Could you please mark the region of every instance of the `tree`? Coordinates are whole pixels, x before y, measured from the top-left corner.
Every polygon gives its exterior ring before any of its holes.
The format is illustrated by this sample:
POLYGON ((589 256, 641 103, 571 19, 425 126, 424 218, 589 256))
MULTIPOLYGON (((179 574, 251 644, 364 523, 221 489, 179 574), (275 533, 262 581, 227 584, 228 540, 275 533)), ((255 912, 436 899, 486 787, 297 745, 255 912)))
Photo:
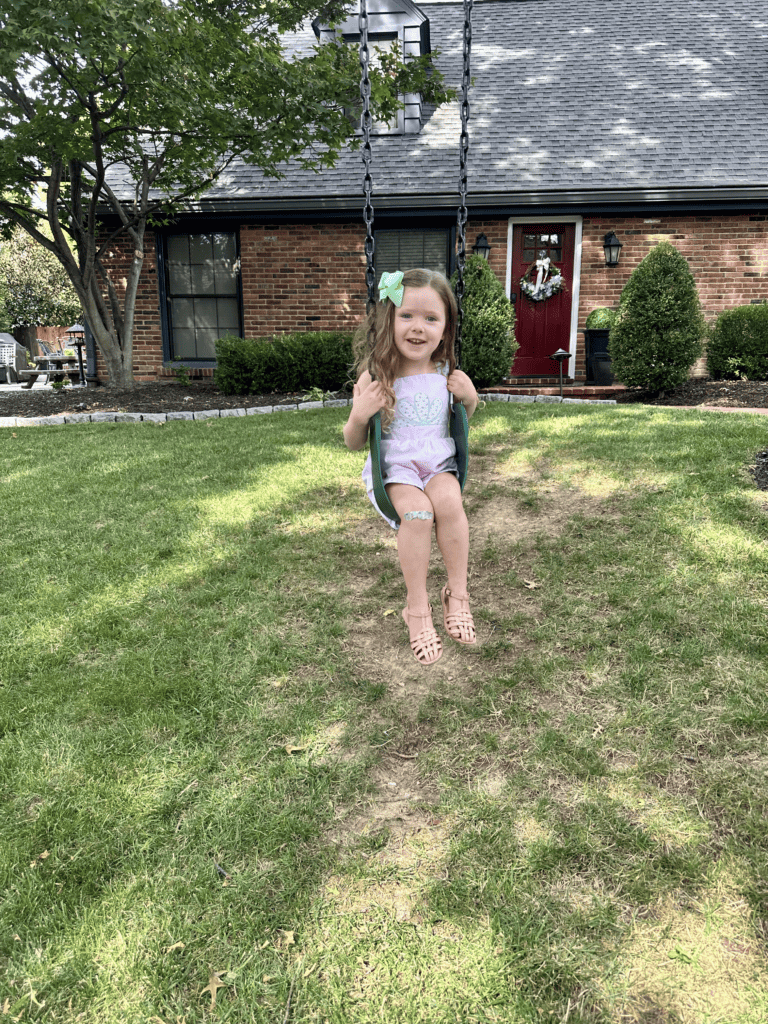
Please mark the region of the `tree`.
POLYGON ((80 302, 63 266, 53 253, 39 245, 29 234, 17 229, 8 241, 4 242, 0 248, 0 297, 4 315, 0 317, 12 328, 27 327, 68 325, 81 317, 80 302))
MULTIPOLYGON (((464 279, 465 289, 462 304, 463 313, 461 354, 462 368, 471 378, 476 387, 487 387, 497 384, 510 373, 513 358, 518 346, 513 334, 515 319, 514 306, 506 296, 504 289, 486 260, 481 255, 471 255, 466 260, 464 279)), ((456 287, 458 272, 452 276, 452 285, 456 287)))
MULTIPOLYGON (((115 0, 0 0, 0 227, 20 226, 60 261, 72 283, 115 386, 132 386, 134 313, 147 225, 164 223, 187 202, 203 193, 235 159, 242 159, 277 177, 283 161, 296 160, 304 167, 318 169, 334 165, 342 147, 355 141, 348 113, 351 98, 359 94, 359 66, 355 48, 327 43, 302 56, 285 54, 284 35, 315 15, 328 24, 341 19, 349 0, 115 0), (131 255, 124 282, 112 279, 104 258, 119 238, 128 240, 131 255), (34 197, 41 187, 46 195, 45 209, 38 208, 34 197), (102 230, 105 212, 118 227, 102 230)), ((378 119, 389 120, 397 110, 399 93, 421 91, 429 102, 442 103, 450 96, 426 57, 401 61, 396 53, 371 70, 372 106, 378 119)))
POLYGON ((634 270, 622 292, 617 317, 610 331, 609 348, 614 376, 628 387, 640 387, 656 393, 674 389, 687 379, 691 366, 702 353, 702 342, 706 327, 695 282, 687 261, 671 243, 661 242, 653 249, 634 270))

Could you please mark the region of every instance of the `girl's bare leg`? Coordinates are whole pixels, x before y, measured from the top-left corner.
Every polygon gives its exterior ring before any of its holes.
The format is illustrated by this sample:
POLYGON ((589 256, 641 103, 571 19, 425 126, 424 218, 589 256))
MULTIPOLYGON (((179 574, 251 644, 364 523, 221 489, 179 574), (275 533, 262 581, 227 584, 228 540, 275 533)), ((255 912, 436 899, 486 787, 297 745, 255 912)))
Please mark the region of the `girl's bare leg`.
MULTIPOLYGON (((464 597, 467 593, 467 583, 469 548, 469 534, 467 517, 463 507, 460 485, 456 477, 451 473, 441 473, 431 479, 427 484, 425 490, 434 510, 436 535, 448 576, 448 587, 451 592, 464 597)), ((460 610, 459 603, 449 596, 449 609, 451 612, 460 610)))
POLYGON ((425 519, 419 518, 405 519, 408 512, 424 512, 434 517, 433 505, 426 494, 417 487, 404 484, 389 484, 386 489, 392 503, 400 516, 401 522, 398 532, 398 555, 407 590, 407 605, 410 612, 419 615, 429 614, 429 602, 426 584, 431 547, 433 518, 425 519))

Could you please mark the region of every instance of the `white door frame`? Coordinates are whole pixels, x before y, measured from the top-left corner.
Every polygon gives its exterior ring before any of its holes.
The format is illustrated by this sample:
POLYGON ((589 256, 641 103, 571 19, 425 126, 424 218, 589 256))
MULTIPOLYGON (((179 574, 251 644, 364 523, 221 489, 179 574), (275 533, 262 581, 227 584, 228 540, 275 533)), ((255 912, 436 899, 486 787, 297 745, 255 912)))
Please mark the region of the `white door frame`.
MULTIPOLYGON (((514 227, 519 225, 549 223, 566 223, 575 225, 573 278, 572 285, 572 304, 569 345, 569 355, 567 375, 573 379, 575 373, 575 363, 579 307, 579 297, 582 251, 582 231, 583 219, 581 215, 548 216, 518 216, 510 217, 508 222, 506 292, 508 299, 512 292, 512 252, 514 227)), ((518 288, 517 290, 520 297, 518 301, 522 301, 522 296, 518 288)))

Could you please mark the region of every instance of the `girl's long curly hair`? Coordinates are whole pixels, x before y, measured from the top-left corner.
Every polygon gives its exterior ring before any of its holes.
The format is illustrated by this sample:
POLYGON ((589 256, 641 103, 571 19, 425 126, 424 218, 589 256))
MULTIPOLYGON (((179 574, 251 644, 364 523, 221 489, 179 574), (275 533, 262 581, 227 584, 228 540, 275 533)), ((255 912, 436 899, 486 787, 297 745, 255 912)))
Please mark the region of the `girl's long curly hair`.
MULTIPOLYGON (((382 412, 382 426, 384 430, 391 424, 395 409, 395 396, 393 386, 399 367, 400 356, 394 342, 394 322, 397 308, 388 297, 383 302, 377 301, 375 307, 357 330, 353 339, 354 371, 355 380, 366 370, 383 385, 388 397, 388 404, 382 412)), ((405 271, 403 275, 403 287, 431 287, 442 299, 446 313, 446 326, 443 338, 432 358, 435 365, 447 364, 449 374, 456 368, 454 346, 458 314, 456 299, 450 284, 443 274, 431 270, 418 268, 405 271)))

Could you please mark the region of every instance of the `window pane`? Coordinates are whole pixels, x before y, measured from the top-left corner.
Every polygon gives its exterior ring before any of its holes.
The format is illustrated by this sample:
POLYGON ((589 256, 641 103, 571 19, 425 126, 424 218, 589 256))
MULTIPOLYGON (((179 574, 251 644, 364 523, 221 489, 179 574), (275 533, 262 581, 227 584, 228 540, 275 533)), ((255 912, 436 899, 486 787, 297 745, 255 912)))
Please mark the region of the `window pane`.
POLYGON ((210 235, 189 235, 190 259, 190 263, 197 264, 207 262, 212 260, 213 256, 213 249, 212 240, 210 235))
POLYGON ((437 230, 377 231, 375 261, 377 273, 420 268, 432 269, 445 274, 447 270, 447 256, 449 233, 446 229, 437 230))
POLYGON ((190 329, 194 328, 194 311, 193 300, 189 299, 175 298, 172 302, 173 329, 180 328, 190 329))
POLYGON ((239 313, 237 299, 226 299, 219 298, 217 301, 217 309, 218 327, 220 333, 233 333, 237 334, 239 330, 239 313))
POLYGON ((170 261, 185 263, 189 263, 189 236, 185 235, 173 235, 168 237, 168 257, 170 261))
POLYGON ((209 262, 208 264, 198 265, 191 266, 191 291, 195 294, 215 294, 213 265, 209 262))
POLYGON ((215 279, 215 290, 216 294, 229 294, 233 295, 237 293, 237 277, 235 259, 229 260, 215 260, 213 267, 213 271, 215 279))
POLYGON ((536 251, 533 249, 523 249, 523 261, 534 261, 536 258, 536 251))
POLYGON ((216 340, 219 336, 219 332, 215 329, 198 329, 196 332, 197 346, 197 358, 202 359, 214 359, 216 354, 215 349, 215 344, 216 340))
POLYGON ((216 299, 206 299, 196 298, 194 301, 194 315, 196 328, 216 328, 217 324, 217 306, 216 299))
POLYGON ((171 263, 169 265, 169 286, 171 293, 190 293, 191 287, 190 267, 186 265, 171 263))
POLYGON ((173 336, 173 358, 178 359, 191 358, 195 358, 195 331, 192 329, 174 329, 173 336))
POLYGON ((237 257, 235 235, 232 233, 218 233, 213 236, 213 256, 215 261, 223 261, 233 265, 237 257))

